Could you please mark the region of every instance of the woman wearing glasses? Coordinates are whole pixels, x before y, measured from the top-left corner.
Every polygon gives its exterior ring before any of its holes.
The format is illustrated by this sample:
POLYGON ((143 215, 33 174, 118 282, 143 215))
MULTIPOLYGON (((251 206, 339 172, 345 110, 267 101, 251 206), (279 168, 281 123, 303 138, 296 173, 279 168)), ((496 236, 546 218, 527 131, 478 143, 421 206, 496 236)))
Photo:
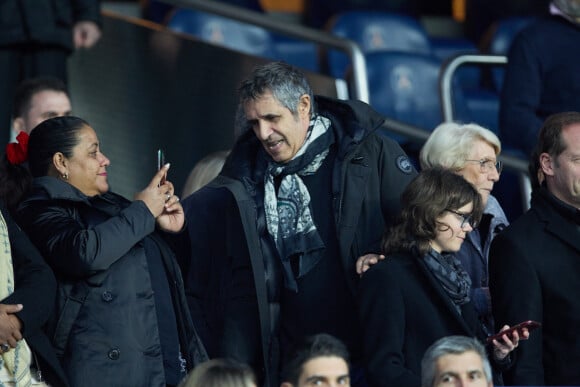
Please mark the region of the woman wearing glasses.
MULTIPOLYGON (((408 186, 402 196, 402 210, 399 220, 385 235, 383 242, 383 252, 387 258, 372 266, 362 277, 360 285, 360 316, 365 328, 363 342, 369 386, 420 387, 420 365, 423 354, 430 345, 439 338, 450 335, 461 335, 476 337, 485 342, 486 336, 470 298, 471 280, 453 253, 459 251, 468 233, 472 231, 481 217, 482 209, 482 198, 476 189, 462 177, 445 168, 431 168, 422 171, 408 186)), ((494 379, 498 381, 499 371, 510 363, 509 354, 518 344, 519 336, 515 333, 511 340, 505 334, 502 341, 494 340, 490 345, 489 352, 495 366, 494 379)))
POLYGON ((421 150, 420 156, 421 168, 439 166, 449 169, 462 176, 476 188, 480 195, 484 209, 482 217, 477 228, 468 234, 460 250, 455 254, 469 275, 472 283, 471 299, 482 322, 489 335, 495 330, 492 316, 488 277, 488 257, 492 239, 509 224, 505 214, 498 202, 491 194, 494 185, 499 179, 501 171, 501 163, 496 159, 501 150, 501 144, 497 136, 489 130, 475 124, 460 125, 455 123, 445 123, 438 126, 432 133, 421 150))

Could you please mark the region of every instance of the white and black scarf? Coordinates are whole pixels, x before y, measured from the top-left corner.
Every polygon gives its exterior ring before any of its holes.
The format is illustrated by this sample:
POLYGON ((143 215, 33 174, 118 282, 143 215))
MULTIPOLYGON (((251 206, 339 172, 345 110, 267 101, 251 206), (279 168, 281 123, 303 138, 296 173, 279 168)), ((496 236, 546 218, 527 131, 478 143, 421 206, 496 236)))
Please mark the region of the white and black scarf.
POLYGON ((333 132, 329 130, 331 123, 327 118, 317 115, 311 119, 305 142, 295 156, 288 163, 269 162, 264 178, 265 189, 264 200, 264 206, 267 229, 274 240, 282 262, 285 287, 291 290, 298 291, 296 278, 300 278, 311 270, 320 260, 325 246, 312 219, 310 204, 310 194, 300 176, 312 175, 319 169, 329 152, 329 148, 334 139, 333 132), (297 273, 293 272, 291 262, 292 257, 298 257, 297 273), (281 176, 280 186, 276 194, 274 178, 281 176))

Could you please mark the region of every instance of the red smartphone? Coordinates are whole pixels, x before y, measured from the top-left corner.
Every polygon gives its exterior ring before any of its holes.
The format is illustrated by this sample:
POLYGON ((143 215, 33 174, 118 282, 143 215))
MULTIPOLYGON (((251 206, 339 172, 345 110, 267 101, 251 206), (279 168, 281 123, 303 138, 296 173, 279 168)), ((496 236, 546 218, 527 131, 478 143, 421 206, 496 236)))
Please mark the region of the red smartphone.
POLYGON ((507 334, 511 339, 513 332, 517 330, 520 337, 521 337, 523 328, 527 328, 529 332, 541 326, 541 323, 532 320, 528 320, 513 326, 508 329, 498 333, 490 336, 487 338, 487 342, 490 343, 495 339, 498 340, 502 340, 502 335, 507 334))
MULTIPOLYGON (((158 149, 157 154, 157 170, 160 170, 165 164, 165 153, 162 149, 158 149)), ((160 185, 162 185, 164 184, 166 180, 166 176, 164 175, 161 180, 160 185)))

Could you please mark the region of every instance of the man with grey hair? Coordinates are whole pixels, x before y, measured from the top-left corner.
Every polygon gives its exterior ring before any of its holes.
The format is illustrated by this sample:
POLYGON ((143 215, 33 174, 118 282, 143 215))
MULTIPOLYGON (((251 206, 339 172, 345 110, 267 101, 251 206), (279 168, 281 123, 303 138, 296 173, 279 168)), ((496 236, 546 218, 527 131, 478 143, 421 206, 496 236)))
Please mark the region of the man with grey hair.
POLYGON ((355 270, 356 259, 367 253, 380 251, 381 235, 400 211, 400 194, 416 173, 406 154, 397 143, 378 132, 385 119, 364 102, 344 101, 314 95, 306 78, 298 69, 279 61, 257 67, 241 85, 238 124, 240 134, 218 178, 183 201, 187 217, 191 217, 189 229, 194 260, 208 266, 213 264, 217 269, 200 269, 198 263, 192 266, 186 279, 194 320, 201 316, 206 320, 198 323, 213 329, 209 334, 210 354, 214 344, 218 356, 233 357, 250 364, 266 379, 265 385, 279 386, 280 355, 284 357, 292 344, 307 336, 320 333, 331 334, 346 343, 353 360, 352 384, 356 385, 362 369, 361 330, 356 311, 356 293, 358 277, 355 270), (213 291, 203 288, 217 273, 224 270, 228 280, 215 279, 219 287, 213 291), (222 303, 224 312, 210 324, 207 320, 222 303))
POLYGON ((465 336, 447 336, 438 340, 428 348, 423 357, 421 365, 421 387, 442 387, 446 386, 453 387, 492 387, 493 383, 491 367, 484 347, 477 339, 465 336))

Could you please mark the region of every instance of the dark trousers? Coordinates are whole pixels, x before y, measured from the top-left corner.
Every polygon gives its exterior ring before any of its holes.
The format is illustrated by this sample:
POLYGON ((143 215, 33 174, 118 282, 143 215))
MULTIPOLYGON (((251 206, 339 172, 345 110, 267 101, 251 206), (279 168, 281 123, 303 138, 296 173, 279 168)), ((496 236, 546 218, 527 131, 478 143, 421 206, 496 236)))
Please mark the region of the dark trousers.
POLYGON ((67 79, 67 63, 68 51, 61 47, 55 46, 51 47, 31 45, 0 46, 0 142, 2 149, 9 140, 10 136, 11 123, 14 94, 19 83, 26 79, 41 76, 50 76, 58 78, 62 80, 66 83, 67 79))

